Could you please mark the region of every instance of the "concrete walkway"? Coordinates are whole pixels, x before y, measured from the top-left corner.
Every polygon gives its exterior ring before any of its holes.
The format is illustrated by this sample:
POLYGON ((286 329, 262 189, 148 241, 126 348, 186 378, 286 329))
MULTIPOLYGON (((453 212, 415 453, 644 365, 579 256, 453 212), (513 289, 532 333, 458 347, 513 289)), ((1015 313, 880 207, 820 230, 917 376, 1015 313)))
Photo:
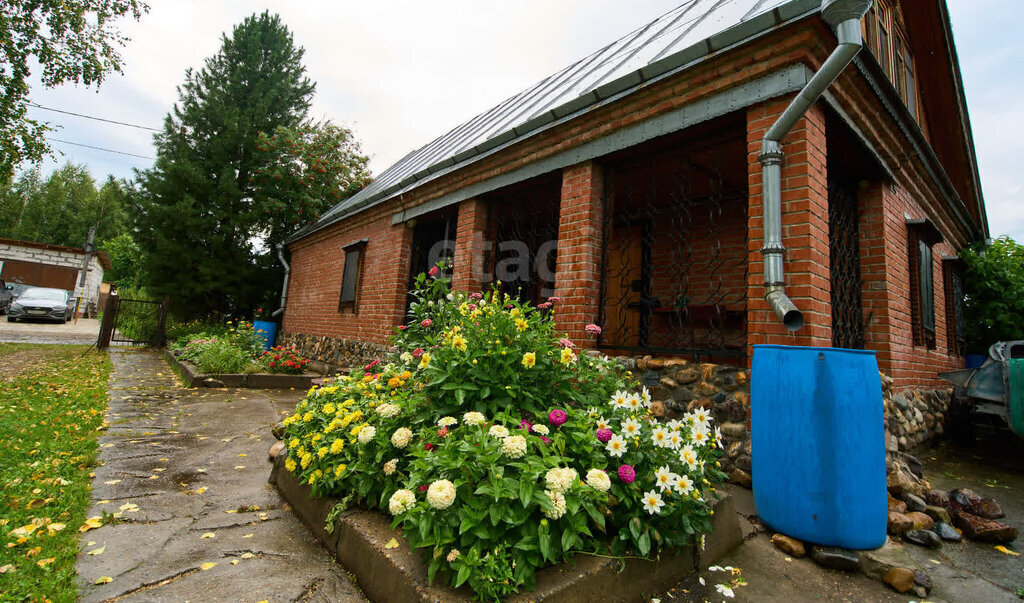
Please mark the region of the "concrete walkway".
POLYGON ((82 601, 130 600, 147 601, 365 601, 342 567, 335 563, 268 484, 267 448, 275 441, 269 429, 305 392, 249 390, 185 390, 160 356, 150 352, 110 350, 114 366, 110 388, 109 430, 100 440, 102 465, 96 468, 89 516, 120 513, 120 519, 81 535, 82 552, 78 561, 82 601), (93 584, 103 576, 113 580, 103 585, 93 584))

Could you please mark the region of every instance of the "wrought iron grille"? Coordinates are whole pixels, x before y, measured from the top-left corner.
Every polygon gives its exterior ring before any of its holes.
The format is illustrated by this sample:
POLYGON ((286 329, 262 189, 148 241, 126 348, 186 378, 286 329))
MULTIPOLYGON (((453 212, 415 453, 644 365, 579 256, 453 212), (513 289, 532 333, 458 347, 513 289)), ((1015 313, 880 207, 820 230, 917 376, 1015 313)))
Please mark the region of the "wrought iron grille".
MULTIPOLYGON (((442 264, 445 268, 445 277, 450 279, 452 262, 454 257, 457 219, 457 210, 454 207, 431 213, 418 218, 413 228, 412 246, 410 252, 410 270, 407 290, 412 290, 413 282, 417 275, 427 272, 433 267, 442 264)), ((408 293, 406 305, 407 313, 414 298, 408 293)))
POLYGON ((744 357, 746 345, 747 231, 747 181, 745 141, 742 130, 736 129, 695 140, 675 141, 668 149, 656 149, 607 165, 603 221, 603 256, 600 315, 603 331, 598 340, 599 348, 637 353, 659 353, 689 355, 699 360, 744 357))
POLYGON ((493 280, 501 282, 500 290, 535 305, 554 295, 561 183, 557 175, 537 178, 522 186, 488 197, 488 231, 491 235, 490 257, 485 262, 490 268, 493 280))
POLYGON ((857 198, 857 184, 854 179, 844 174, 830 157, 828 169, 829 239, 832 323, 832 343, 835 348, 863 349, 865 344, 863 327, 858 219, 857 198))
POLYGON ((947 344, 951 355, 964 355, 966 347, 964 316, 964 297, 960 259, 950 259, 943 262, 945 278, 947 329, 947 344))

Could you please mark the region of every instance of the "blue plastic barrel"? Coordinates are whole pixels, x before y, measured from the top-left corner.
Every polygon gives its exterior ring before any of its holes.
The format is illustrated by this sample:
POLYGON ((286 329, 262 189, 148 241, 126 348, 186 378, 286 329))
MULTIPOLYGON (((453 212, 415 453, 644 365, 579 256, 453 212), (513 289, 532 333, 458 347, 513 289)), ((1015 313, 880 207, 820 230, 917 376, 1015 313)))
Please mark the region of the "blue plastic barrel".
POLYGON ((808 542, 852 549, 875 549, 886 543, 887 514, 886 467, 884 434, 883 399, 877 363, 874 351, 768 345, 755 345, 751 373, 751 434, 753 493, 758 515, 772 529, 808 542))
POLYGON ((269 350, 275 344, 278 327, 277 323, 273 322, 257 320, 253 322, 253 328, 263 340, 264 344, 264 350, 269 350))

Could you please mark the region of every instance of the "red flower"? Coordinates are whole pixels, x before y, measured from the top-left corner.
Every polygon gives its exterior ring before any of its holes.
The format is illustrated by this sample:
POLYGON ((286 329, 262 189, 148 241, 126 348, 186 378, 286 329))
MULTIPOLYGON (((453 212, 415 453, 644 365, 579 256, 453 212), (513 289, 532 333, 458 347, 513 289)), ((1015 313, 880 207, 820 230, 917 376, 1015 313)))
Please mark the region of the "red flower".
POLYGON ((274 363, 273 361, 269 363, 269 366, 272 368, 276 366, 275 361, 274 363))
POLYGON ((427 328, 431 327, 433 323, 432 319, 426 318, 428 319, 424 319, 421 323, 421 327, 426 328, 427 328))
POLYGON ((412 354, 415 359, 419 359, 423 356, 424 352, 424 351, 421 347, 417 347, 412 353, 412 354))
POLYGON ((422 485, 419 487, 419 491, 422 492, 427 491, 429 486, 427 485, 422 485))
POLYGON ((439 273, 439 269, 436 265, 429 270, 428 275, 431 277, 436 277, 439 273))
POLYGON ((437 432, 439 436, 443 438, 450 434, 447 426, 445 426, 440 429, 437 432))
POLYGON ((278 354, 276 355, 275 355, 273 359, 276 361, 279 361, 280 359, 280 355, 278 354))
POLYGON ((373 367, 377 366, 380 362, 379 358, 378 360, 373 361, 365 366, 364 367, 364 372, 369 372, 373 367))
POLYGON ((430 451, 432 451, 435 447, 433 444, 429 443, 425 443, 424 445, 424 449, 429 452, 430 451))

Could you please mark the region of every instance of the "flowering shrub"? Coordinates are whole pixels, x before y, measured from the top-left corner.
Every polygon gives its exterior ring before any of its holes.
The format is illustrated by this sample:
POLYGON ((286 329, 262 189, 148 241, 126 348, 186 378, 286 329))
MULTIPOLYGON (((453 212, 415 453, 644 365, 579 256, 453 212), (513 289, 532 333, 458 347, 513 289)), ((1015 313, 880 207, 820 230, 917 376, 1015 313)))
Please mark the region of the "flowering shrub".
POLYGON ((299 352, 296 348, 288 346, 276 346, 262 353, 261 363, 268 371, 273 373, 300 374, 304 372, 309 360, 301 356, 299 352))
POLYGON ((629 554, 650 555, 660 547, 684 546, 710 527, 712 485, 724 477, 717 467, 721 439, 705 411, 695 411, 681 420, 661 425, 650 412, 650 395, 608 358, 584 352, 553 330, 557 299, 538 309, 497 293, 452 294, 442 278, 419 276, 409 322, 398 329, 394 341, 399 351, 388 363, 375 362, 322 388, 314 388, 285 421, 286 467, 318 495, 338 495, 344 504, 356 504, 390 513, 413 547, 426 550, 430 580, 440 574, 455 587, 467 582, 480 598, 496 599, 534 585, 535 570, 579 552, 619 556, 629 554))

